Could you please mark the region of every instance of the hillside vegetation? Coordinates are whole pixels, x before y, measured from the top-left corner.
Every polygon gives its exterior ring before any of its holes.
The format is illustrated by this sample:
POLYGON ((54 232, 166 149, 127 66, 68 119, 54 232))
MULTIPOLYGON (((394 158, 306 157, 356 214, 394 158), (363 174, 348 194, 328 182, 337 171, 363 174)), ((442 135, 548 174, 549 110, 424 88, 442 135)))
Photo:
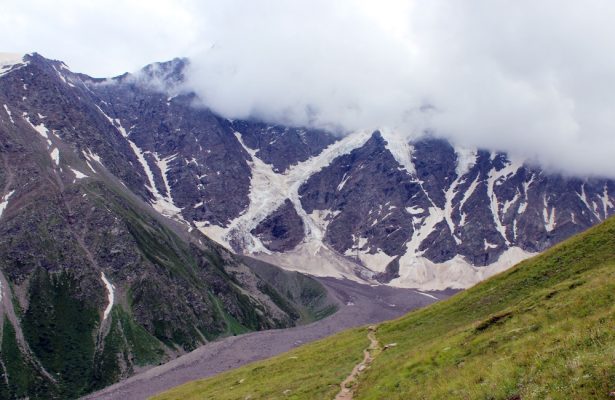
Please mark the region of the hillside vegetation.
MULTIPOLYGON (((395 344, 377 355, 369 367, 359 375, 354 385, 354 399, 607 399, 615 387, 615 219, 609 220, 556 246, 542 254, 447 300, 408 314, 400 319, 384 323, 377 327, 376 336, 381 345, 395 344)), ((302 347, 274 358, 256 363, 207 379, 191 382, 159 395, 155 399, 317 399, 334 398, 343 380, 363 357, 363 351, 368 345, 367 328, 348 331, 302 347)))

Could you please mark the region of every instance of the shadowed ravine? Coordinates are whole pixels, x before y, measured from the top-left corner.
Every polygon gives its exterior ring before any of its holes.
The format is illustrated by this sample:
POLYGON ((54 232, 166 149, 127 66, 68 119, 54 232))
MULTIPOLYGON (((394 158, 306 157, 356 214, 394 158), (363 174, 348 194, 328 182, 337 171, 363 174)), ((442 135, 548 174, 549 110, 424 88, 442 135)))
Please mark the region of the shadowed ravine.
MULTIPOLYGON (((209 344, 165 364, 148 370, 86 397, 84 399, 145 399, 152 395, 189 381, 209 376, 284 352, 302 344, 322 338, 351 327, 374 323, 398 317, 413 309, 425 306, 436 300, 413 289, 404 289, 381 286, 361 285, 351 281, 328 278, 319 278, 340 303, 340 309, 334 315, 308 325, 287 329, 262 331, 226 338, 209 344)), ((439 299, 447 298, 456 291, 450 290, 442 292, 429 292, 439 299)))

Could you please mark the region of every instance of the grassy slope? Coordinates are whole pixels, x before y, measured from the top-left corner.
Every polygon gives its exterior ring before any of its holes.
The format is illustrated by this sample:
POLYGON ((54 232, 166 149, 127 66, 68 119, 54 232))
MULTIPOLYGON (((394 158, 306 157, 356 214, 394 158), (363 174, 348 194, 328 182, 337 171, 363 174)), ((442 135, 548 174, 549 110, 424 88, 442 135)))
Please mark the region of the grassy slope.
POLYGON ((231 399, 321 399, 332 398, 339 389, 339 384, 348 374, 352 367, 362 359, 362 350, 369 344, 366 328, 344 332, 327 339, 318 341, 264 361, 253 363, 241 368, 219 375, 212 379, 199 380, 180 387, 170 392, 159 395, 155 399, 214 399, 218 400, 231 399))
MULTIPOLYGON (((377 336, 382 344, 393 343, 397 345, 378 356, 368 371, 361 375, 355 399, 607 399, 609 391, 615 390, 615 219, 611 219, 505 272, 447 300, 379 326, 377 336)), ((337 383, 351 370, 354 360, 358 360, 367 342, 365 330, 351 330, 280 356, 207 379, 186 384, 157 397, 161 399, 198 398, 237 399, 281 398, 310 399, 332 398, 337 390, 336 386, 323 387, 337 383), (293 354, 303 359, 296 367, 288 361, 293 354), (283 394, 285 389, 292 389, 288 397, 283 394)))

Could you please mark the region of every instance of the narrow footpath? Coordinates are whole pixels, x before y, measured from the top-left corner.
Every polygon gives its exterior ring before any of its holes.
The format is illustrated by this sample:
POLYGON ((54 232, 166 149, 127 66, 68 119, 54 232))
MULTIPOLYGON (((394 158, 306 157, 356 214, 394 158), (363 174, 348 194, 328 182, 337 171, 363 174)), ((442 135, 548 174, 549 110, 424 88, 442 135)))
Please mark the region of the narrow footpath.
POLYGON ((376 326, 373 325, 368 327, 368 332, 367 336, 370 341, 368 348, 364 350, 364 359, 354 367, 352 371, 344 380, 340 385, 340 390, 334 400, 353 400, 354 392, 357 382, 357 378, 361 372, 363 372, 382 351, 380 344, 375 335, 376 330, 376 326))

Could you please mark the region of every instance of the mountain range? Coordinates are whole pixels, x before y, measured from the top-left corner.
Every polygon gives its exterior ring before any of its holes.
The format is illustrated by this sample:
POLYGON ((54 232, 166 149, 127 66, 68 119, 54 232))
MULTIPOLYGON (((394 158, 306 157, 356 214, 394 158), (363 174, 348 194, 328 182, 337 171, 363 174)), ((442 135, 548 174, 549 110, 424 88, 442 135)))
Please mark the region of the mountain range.
POLYGON ((484 399, 505 400, 528 399, 611 399, 615 394, 615 233, 615 219, 606 221, 450 298, 411 312, 398 319, 352 329, 279 355, 208 378, 191 382, 155 396, 154 400, 231 399, 385 399, 484 399))
POLYGON ((0 361, 0 398, 73 398, 125 378, 145 366, 161 363, 217 338, 249 331, 293 326, 323 317, 336 310, 323 286, 309 277, 279 274, 274 283, 251 270, 244 261, 200 233, 162 215, 152 208, 168 200, 156 198, 141 164, 142 156, 131 139, 123 136, 121 126, 111 123, 96 103, 100 101, 79 76, 68 72, 64 64, 33 54, 3 65, 0 80, 0 189, 0 319, 2 330, 0 361))
POLYGON ((272 124, 263 120, 230 120, 207 108, 186 83, 187 58, 152 64, 135 73, 102 80, 71 71, 64 63, 33 54, 0 58, 0 279, 1 289, 3 397, 35 397, 50 393, 59 398, 78 396, 117 381, 148 365, 159 363, 221 336, 253 330, 288 327, 328 315, 334 308, 321 284, 305 276, 294 293, 269 283, 234 254, 248 255, 291 270, 370 283, 426 289, 465 288, 606 219, 614 212, 615 182, 606 178, 565 176, 501 152, 462 147, 429 133, 415 137, 393 129, 339 133, 320 129, 272 124))

